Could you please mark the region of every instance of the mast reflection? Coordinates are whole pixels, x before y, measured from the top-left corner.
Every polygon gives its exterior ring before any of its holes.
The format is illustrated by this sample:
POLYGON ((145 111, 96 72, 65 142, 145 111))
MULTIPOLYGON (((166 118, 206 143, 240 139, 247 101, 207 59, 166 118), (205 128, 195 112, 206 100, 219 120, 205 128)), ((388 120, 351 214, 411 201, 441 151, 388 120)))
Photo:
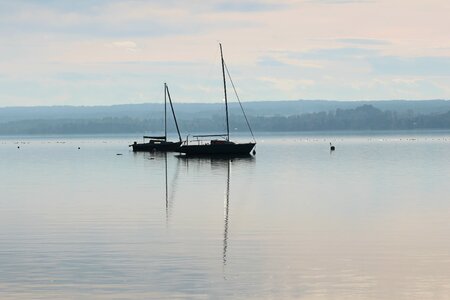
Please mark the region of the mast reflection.
POLYGON ((224 197, 224 210, 223 217, 224 223, 222 253, 222 262, 224 277, 225 279, 225 268, 228 262, 228 258, 227 254, 229 246, 229 237, 230 215, 230 194, 231 176, 232 166, 236 166, 237 170, 242 169, 251 169, 256 161, 256 158, 252 156, 243 156, 239 157, 233 156, 225 156, 221 157, 215 156, 214 157, 208 156, 194 156, 194 157, 182 155, 178 155, 177 158, 183 162, 186 169, 192 168, 197 169, 202 169, 205 167, 210 166, 212 170, 220 171, 221 175, 226 168, 227 179, 224 197))
POLYGON ((229 212, 229 207, 230 201, 229 203, 230 185, 230 174, 231 160, 227 160, 227 182, 225 195, 224 204, 224 227, 223 248, 223 265, 225 268, 227 261, 227 256, 228 238, 228 234, 229 212))
POLYGON ((175 170, 170 170, 170 164, 175 160, 170 158, 174 156, 170 153, 158 151, 149 152, 132 152, 135 159, 140 161, 141 163, 143 158, 151 172, 157 172, 154 168, 158 170, 164 169, 164 201, 165 211, 166 227, 168 227, 171 215, 173 214, 173 208, 175 200, 175 196, 177 189, 177 183, 179 175, 180 167, 180 162, 177 158, 176 163, 175 170), (168 178, 172 176, 172 180, 168 178))
POLYGON ((165 164, 165 202, 166 220, 166 226, 168 226, 169 216, 169 201, 168 184, 168 173, 167 168, 168 170, 167 156, 167 152, 164 152, 165 164))
POLYGON ((167 152, 164 152, 165 176, 165 200, 166 222, 166 226, 168 226, 170 220, 170 216, 172 212, 175 199, 176 185, 176 183, 178 178, 179 170, 179 162, 177 159, 176 167, 173 179, 172 179, 170 188, 169 189, 168 170, 168 157, 167 152))

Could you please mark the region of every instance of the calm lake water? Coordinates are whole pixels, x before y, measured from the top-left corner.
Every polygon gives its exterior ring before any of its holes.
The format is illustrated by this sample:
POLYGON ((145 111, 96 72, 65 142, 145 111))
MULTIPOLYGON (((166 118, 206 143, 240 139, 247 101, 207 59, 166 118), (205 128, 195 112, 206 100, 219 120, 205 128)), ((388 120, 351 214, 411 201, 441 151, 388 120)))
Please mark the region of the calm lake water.
POLYGON ((132 153, 127 146, 136 136, 79 137, 0 137, 0 299, 220 299, 227 298, 252 299, 450 299, 450 132, 431 132, 262 134, 258 134, 255 158, 226 160, 179 158, 171 154, 132 153), (336 145, 336 151, 329 153, 329 141, 336 145))

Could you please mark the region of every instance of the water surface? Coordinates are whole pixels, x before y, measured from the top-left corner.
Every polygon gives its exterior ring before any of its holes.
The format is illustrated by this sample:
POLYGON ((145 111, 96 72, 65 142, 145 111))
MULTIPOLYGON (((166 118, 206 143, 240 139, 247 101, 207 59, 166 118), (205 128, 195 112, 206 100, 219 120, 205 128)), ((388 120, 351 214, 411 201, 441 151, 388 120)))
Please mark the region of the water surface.
POLYGON ((182 159, 170 154, 132 153, 127 147, 136 137, 130 136, 4 137, 0 139, 0 299, 65 299, 234 298, 257 299, 266 298, 289 299, 450 299, 450 185, 447 178, 450 173, 450 132, 431 132, 259 134, 256 157, 248 159, 182 159), (336 151, 329 152, 329 141, 336 145, 336 151))

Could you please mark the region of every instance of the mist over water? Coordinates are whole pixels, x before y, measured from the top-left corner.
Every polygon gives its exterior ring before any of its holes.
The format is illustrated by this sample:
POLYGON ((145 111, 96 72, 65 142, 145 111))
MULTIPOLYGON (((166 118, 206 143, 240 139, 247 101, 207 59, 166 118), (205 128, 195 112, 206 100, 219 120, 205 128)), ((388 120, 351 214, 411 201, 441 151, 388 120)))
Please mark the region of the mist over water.
POLYGON ((173 154, 132 153, 127 146, 135 140, 135 136, 0 137, 0 299, 62 299, 237 298, 256 299, 267 298, 290 299, 444 299, 450 297, 450 212, 448 176, 450 172, 450 131, 423 132, 259 134, 255 157, 229 160, 204 158, 188 159, 177 157, 173 154), (329 142, 336 146, 336 151, 330 153, 329 142))

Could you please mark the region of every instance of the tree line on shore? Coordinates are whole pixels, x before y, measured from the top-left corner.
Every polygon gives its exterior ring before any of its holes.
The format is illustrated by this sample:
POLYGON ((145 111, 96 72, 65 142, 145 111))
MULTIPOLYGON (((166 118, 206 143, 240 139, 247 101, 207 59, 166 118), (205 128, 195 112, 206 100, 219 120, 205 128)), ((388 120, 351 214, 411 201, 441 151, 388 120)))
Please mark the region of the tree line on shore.
MULTIPOLYGON (((424 114, 409 112, 401 113, 387 110, 383 111, 371 105, 363 105, 352 109, 338 109, 326 112, 317 112, 286 116, 249 116, 249 121, 254 131, 321 131, 344 130, 401 130, 424 129, 450 129, 450 111, 440 113, 424 114)), ((33 134, 91 134, 163 132, 163 118, 157 118, 143 119, 127 117, 107 117, 105 118, 79 119, 35 119, 12 121, 0 124, 0 135, 33 134)), ((208 132, 222 132, 225 128, 225 120, 223 115, 215 114, 215 115, 178 120, 181 131, 185 133, 208 132)), ((242 116, 231 116, 230 121, 230 131, 248 131, 245 120, 242 116)), ((169 120, 169 131, 174 131, 173 121, 169 120)))

